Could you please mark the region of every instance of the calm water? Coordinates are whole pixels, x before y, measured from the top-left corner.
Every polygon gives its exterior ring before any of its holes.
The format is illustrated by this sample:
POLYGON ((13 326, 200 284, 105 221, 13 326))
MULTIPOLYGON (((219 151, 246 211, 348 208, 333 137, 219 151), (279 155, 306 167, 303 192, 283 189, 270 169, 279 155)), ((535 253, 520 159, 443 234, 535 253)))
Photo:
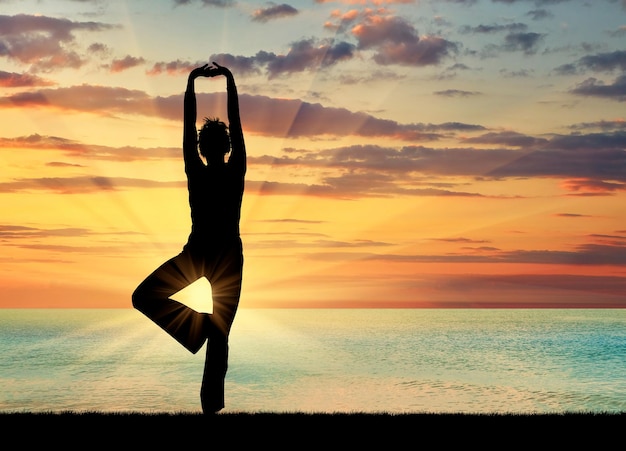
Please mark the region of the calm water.
MULTIPOLYGON (((626 310, 265 310, 240 309, 232 331, 230 367, 226 382, 226 411, 319 412, 467 412, 471 413, 542 412, 626 412, 626 310)), ((0 310, 0 411, 118 411, 165 412, 200 411, 199 392, 205 350, 192 355, 134 309, 118 310, 0 310)))

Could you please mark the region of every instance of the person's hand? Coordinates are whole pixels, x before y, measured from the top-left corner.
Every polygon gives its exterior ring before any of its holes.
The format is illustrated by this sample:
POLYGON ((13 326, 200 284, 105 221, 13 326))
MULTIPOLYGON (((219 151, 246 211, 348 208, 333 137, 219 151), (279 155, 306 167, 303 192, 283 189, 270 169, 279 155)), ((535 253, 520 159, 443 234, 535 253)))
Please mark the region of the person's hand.
POLYGON ((232 75, 229 69, 224 66, 222 66, 215 62, 212 63, 214 67, 210 68, 209 69, 210 75, 207 76, 214 77, 212 76, 222 75, 227 76, 232 75))
POLYGON ((197 78, 201 76, 209 77, 210 76, 215 76, 210 74, 210 73, 215 70, 208 65, 210 64, 205 64, 202 66, 198 67, 194 69, 190 72, 189 77, 193 79, 197 78))

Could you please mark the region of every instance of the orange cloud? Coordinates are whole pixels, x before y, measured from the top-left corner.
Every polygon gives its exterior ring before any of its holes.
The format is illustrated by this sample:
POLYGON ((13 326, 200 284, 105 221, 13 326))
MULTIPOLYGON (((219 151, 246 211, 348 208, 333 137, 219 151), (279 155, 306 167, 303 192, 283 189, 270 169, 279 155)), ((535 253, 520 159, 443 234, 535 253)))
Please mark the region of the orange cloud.
POLYGON ((10 88, 21 87, 50 86, 56 85, 55 82, 30 74, 22 74, 0 71, 0 87, 10 88))
POLYGON ((561 186, 568 191, 574 192, 578 196, 582 196, 603 195, 612 194, 619 191, 626 191, 626 183, 614 182, 609 182, 601 180, 581 179, 570 179, 562 182, 561 186))
POLYGON ((187 187, 186 182, 182 181, 163 182, 151 180, 119 177, 85 176, 77 177, 53 177, 31 178, 22 178, 7 182, 0 182, 0 193, 7 193, 21 191, 36 191, 41 190, 54 192, 60 194, 81 194, 93 192, 114 191, 132 188, 156 188, 179 187, 187 187))

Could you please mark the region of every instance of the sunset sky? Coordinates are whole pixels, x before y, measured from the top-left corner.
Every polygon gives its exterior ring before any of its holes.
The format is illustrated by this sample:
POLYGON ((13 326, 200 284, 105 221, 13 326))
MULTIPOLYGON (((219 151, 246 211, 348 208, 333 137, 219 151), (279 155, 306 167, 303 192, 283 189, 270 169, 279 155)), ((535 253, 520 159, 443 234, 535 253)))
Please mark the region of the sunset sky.
MULTIPOLYGON (((248 168, 241 223, 245 260, 241 307, 626 307, 626 0, 288 0, 284 3, 225 0, 0 0, 0 246, 0 307, 130 307, 131 292, 148 273, 181 250, 190 232, 190 217, 182 155, 182 98, 189 70, 212 60, 229 67, 237 80, 248 158, 248 168)), ((197 80, 198 116, 226 116, 224 105, 225 80, 220 78, 197 80)), ((182 294, 180 299, 195 305, 208 287, 182 294)))

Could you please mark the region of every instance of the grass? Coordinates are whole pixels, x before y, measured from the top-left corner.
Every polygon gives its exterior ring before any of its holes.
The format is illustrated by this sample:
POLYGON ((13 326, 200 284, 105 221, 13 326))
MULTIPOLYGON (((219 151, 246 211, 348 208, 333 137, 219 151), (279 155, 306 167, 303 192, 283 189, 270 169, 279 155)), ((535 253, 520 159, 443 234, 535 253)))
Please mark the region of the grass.
POLYGON ((611 449, 615 439, 621 442, 626 413, 569 412, 540 414, 390 413, 227 412, 207 416, 194 412, 163 413, 115 412, 67 412, 27 412, 0 413, 0 426, 6 443, 16 443, 27 449, 41 448, 86 449, 183 449, 189 446, 211 449, 227 447, 237 450, 246 448, 265 449, 340 449, 344 450, 371 449, 452 449, 476 445, 483 449, 517 449, 522 446, 535 448, 574 446, 590 447, 594 449, 611 449))

